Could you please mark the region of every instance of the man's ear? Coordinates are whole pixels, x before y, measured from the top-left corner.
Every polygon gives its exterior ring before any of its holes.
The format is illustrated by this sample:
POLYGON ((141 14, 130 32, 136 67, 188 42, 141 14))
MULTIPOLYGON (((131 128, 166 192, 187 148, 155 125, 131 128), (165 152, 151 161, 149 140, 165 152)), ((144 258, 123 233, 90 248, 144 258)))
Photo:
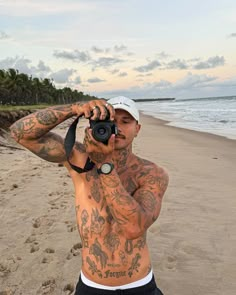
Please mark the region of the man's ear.
POLYGON ((136 132, 135 136, 136 138, 141 128, 141 124, 137 123, 136 126, 136 132))

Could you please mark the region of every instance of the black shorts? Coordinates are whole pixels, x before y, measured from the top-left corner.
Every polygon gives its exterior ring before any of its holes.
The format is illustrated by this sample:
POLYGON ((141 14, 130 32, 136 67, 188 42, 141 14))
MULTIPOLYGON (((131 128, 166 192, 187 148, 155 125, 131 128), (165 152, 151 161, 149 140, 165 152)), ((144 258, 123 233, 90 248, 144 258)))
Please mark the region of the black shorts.
POLYGON ((76 287, 76 291, 75 291, 74 295, 163 295, 163 294, 159 288, 157 287, 154 276, 153 276, 152 280, 148 283, 142 286, 123 290, 105 290, 92 287, 86 285, 82 282, 81 277, 80 277, 76 287))

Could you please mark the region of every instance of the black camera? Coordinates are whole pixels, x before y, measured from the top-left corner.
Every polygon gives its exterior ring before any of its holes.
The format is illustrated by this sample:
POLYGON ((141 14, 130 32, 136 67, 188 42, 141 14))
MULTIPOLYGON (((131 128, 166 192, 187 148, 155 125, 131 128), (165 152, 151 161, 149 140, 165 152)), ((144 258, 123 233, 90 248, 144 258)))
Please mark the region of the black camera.
POLYGON ((90 128, 92 129, 92 134, 95 140, 99 142, 101 142, 105 144, 108 144, 108 141, 112 134, 118 135, 118 130, 116 125, 113 121, 109 120, 109 112, 104 120, 89 120, 90 124, 90 128))

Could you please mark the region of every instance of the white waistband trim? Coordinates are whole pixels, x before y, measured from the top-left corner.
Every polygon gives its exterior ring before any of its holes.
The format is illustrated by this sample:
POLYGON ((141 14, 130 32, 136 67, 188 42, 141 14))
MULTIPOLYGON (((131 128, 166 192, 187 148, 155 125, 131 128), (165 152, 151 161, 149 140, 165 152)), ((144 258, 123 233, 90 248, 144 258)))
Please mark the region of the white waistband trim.
POLYGON ((144 285, 148 283, 152 280, 153 275, 153 271, 151 270, 147 276, 141 279, 131 283, 119 286, 108 286, 96 283, 92 281, 85 277, 81 269, 81 279, 84 284, 91 287, 100 289, 107 290, 127 289, 139 287, 144 285))

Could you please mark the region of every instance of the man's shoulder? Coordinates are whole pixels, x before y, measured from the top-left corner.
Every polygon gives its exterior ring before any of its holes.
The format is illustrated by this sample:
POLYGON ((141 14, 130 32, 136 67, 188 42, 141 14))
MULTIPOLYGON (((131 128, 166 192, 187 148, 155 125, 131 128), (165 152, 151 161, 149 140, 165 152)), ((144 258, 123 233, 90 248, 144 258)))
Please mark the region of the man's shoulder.
POLYGON ((149 160, 136 156, 135 155, 136 159, 135 163, 136 161, 137 169, 138 173, 143 176, 150 175, 150 174, 155 175, 158 177, 163 177, 168 178, 168 173, 165 168, 149 160))
POLYGON ((156 164, 157 163, 152 162, 149 160, 142 158, 138 156, 135 156, 135 164, 139 166, 139 168, 146 169, 150 169, 150 168, 155 169, 162 168, 156 164))
POLYGON ((138 157, 136 159, 138 163, 138 166, 136 172, 136 178, 141 188, 142 187, 149 187, 153 188, 157 187, 164 193, 168 185, 169 181, 169 177, 168 173, 165 168, 162 167, 148 160, 138 157))

